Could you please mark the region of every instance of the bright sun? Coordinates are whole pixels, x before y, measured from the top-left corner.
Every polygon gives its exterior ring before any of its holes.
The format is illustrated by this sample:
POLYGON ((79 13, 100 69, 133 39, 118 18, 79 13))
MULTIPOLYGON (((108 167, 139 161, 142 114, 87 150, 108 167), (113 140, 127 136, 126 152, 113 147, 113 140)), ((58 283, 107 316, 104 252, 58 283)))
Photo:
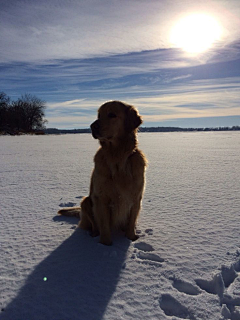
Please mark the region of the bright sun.
POLYGON ((197 54, 205 51, 211 47, 215 42, 221 40, 222 29, 216 20, 212 17, 206 14, 191 14, 180 20, 173 28, 171 32, 170 39, 171 44, 176 47, 181 48, 185 51, 192 54, 197 54))

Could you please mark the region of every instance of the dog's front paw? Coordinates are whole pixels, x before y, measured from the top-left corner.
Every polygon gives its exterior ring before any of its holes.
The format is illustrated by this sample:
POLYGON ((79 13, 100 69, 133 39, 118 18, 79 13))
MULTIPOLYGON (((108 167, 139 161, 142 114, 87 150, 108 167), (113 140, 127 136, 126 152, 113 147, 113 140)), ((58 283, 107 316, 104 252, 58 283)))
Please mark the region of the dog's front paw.
POLYGON ((100 236, 100 241, 99 242, 104 245, 111 246, 112 245, 112 241, 111 238, 108 238, 100 236))
POLYGON ((95 237, 99 236, 99 231, 97 230, 92 230, 88 233, 93 237, 95 237))
POLYGON ((112 241, 99 241, 99 243, 104 245, 111 246, 112 245, 112 241))
POLYGON ((134 241, 135 241, 140 237, 134 233, 136 232, 130 234, 126 233, 126 236, 129 240, 134 241))

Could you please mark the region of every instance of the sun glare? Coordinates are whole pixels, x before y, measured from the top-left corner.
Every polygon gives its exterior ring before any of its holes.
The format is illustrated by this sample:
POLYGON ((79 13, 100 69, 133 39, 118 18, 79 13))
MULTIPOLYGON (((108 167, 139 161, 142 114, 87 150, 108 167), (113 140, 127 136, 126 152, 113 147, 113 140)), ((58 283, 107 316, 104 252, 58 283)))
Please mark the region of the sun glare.
POLYGON ((189 53, 193 54, 197 54, 203 52, 212 47, 215 42, 220 40, 222 32, 221 27, 217 21, 213 17, 206 14, 191 14, 182 19, 176 23, 171 32, 170 39, 171 44, 175 47, 180 48, 189 53))

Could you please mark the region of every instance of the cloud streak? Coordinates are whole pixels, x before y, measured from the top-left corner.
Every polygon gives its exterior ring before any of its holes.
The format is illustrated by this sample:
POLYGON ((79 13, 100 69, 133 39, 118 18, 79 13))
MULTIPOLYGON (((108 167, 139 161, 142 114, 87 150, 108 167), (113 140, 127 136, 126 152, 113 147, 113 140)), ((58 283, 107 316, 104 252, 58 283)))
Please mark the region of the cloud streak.
POLYGON ((103 0, 100 2, 96 0, 82 1, 73 0, 65 1, 44 1, 22 0, 16 1, 10 0, 2 3, 0 17, 1 39, 1 45, 3 49, 1 56, 1 62, 7 62, 20 61, 24 62, 35 61, 43 61, 59 59, 79 59, 108 56, 133 52, 140 52, 146 50, 166 49, 171 47, 169 36, 171 28, 182 15, 190 12, 199 10, 214 14, 223 26, 225 36, 221 45, 235 41, 239 36, 239 23, 240 9, 237 1, 232 0, 228 6, 223 3, 200 1, 190 4, 179 0, 171 1, 160 1, 156 0, 131 2, 126 0, 114 1, 103 0))
POLYGON ((240 50, 240 6, 238 1, 234 0, 226 2, 208 2, 201 0, 191 3, 178 0, 122 1, 97 0, 81 1, 76 0, 58 1, 9 0, 1 3, 0 20, 0 39, 1 43, 0 54, 0 88, 14 99, 25 93, 35 94, 47 102, 47 110, 48 126, 55 126, 63 128, 86 127, 94 120, 97 108, 106 100, 117 99, 127 101, 136 105, 144 116, 146 126, 155 123, 167 122, 173 119, 198 118, 218 116, 225 117, 239 116, 240 50), (169 33, 175 22, 184 15, 201 10, 213 15, 223 26, 223 39, 210 50, 197 56, 191 56, 169 44, 169 33))
MULTIPOLYGON (((230 79, 219 79, 214 82, 206 80, 196 81, 192 83, 179 84, 175 85, 170 88, 161 89, 151 88, 151 94, 145 94, 141 87, 137 88, 134 94, 132 90, 125 92, 119 92, 119 99, 125 97, 128 102, 137 106, 144 119, 144 124, 149 127, 154 123, 160 122, 163 123, 171 120, 190 118, 225 117, 235 116, 240 117, 239 97, 240 87, 240 77, 238 85, 230 79)), ((66 101, 62 103, 50 103, 48 106, 47 118, 49 119, 49 126, 51 127, 53 123, 56 123, 57 119, 63 121, 62 128, 67 124, 67 128, 86 127, 96 118, 96 113, 99 106, 107 100, 102 97, 97 99, 83 99, 70 101, 66 101), (74 120, 74 125, 70 123, 74 120)), ((116 97, 116 89, 114 93, 116 97)), ((111 96, 111 93, 107 93, 111 96)))

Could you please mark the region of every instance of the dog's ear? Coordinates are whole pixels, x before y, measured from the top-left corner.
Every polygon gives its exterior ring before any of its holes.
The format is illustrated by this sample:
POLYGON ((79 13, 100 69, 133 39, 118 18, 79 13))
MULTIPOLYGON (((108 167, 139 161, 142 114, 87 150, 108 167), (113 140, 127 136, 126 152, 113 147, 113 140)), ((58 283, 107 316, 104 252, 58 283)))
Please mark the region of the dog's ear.
POLYGON ((126 109, 126 119, 125 117, 126 128, 127 132, 131 132, 137 128, 142 124, 142 119, 138 112, 134 107, 130 106, 126 109))

